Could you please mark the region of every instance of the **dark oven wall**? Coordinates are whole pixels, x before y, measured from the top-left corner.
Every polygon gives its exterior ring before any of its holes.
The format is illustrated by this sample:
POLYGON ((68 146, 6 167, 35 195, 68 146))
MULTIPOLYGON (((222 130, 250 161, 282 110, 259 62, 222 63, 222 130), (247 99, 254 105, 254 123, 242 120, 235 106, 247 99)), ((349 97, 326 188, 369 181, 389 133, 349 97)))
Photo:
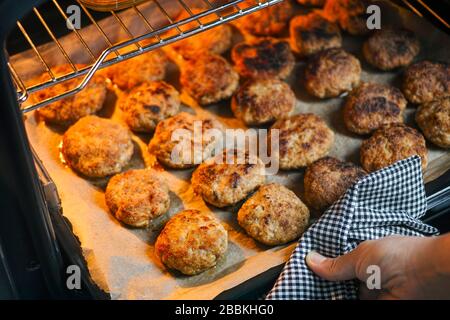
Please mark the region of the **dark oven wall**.
MULTIPOLYGON (((37 298, 61 294, 61 262, 59 252, 44 203, 43 197, 23 124, 22 117, 17 104, 15 90, 11 81, 7 66, 7 60, 3 50, 0 59, 1 80, 0 102, 2 106, 0 120, 0 165, 1 169, 0 184, 0 239, 3 282, 2 295, 17 298, 37 298)), ((3 44, 7 35, 17 19, 21 18, 31 7, 35 1, 21 1, 19 6, 17 1, 2 1, 0 11, 0 40, 3 44)))
MULTIPOLYGON (((58 212, 48 212, 22 121, 22 115, 18 108, 15 91, 6 65, 7 61, 4 52, 0 56, 0 73, 1 79, 0 102, 2 106, 0 120, 0 208, 0 298, 52 298, 75 297, 65 289, 65 267, 76 259, 82 259, 77 241, 71 232, 70 227, 58 212)), ((42 1, 26 0, 16 1, 5 0, 0 3, 0 41, 5 43, 11 55, 29 48, 23 36, 9 32, 16 21, 28 13, 36 3, 43 3, 41 12, 46 13, 45 7, 51 5, 42 1)), ((443 232, 450 231, 450 220, 448 214, 450 210, 450 190, 442 193, 443 188, 450 186, 450 172, 427 186, 430 208, 425 221, 436 226, 443 232)), ((27 30, 31 30, 31 36, 37 45, 49 41, 48 35, 42 27, 32 27, 40 23, 33 14, 21 20, 27 30)), ((272 285, 279 272, 279 268, 271 271, 264 279, 260 278, 248 284, 244 291, 258 292, 255 283, 272 285)), ((59 37, 69 32, 59 16, 45 16, 48 23, 59 37)), ((89 297, 104 298, 101 292, 97 291, 86 274, 85 280, 88 284, 89 292, 81 293, 77 297, 89 297)), ((74 1, 58 0, 62 7, 74 1)), ((237 298, 236 294, 230 294, 227 298, 237 298)), ((89 21, 83 20, 81 24, 86 25, 89 21)), ((98 13, 98 18, 105 14, 98 13)))
MULTIPOLYGON (((16 93, 8 70, 5 50, 1 51, 0 58, 0 103, 1 107, 0 122, 0 268, 0 299, 84 298, 104 297, 93 292, 75 292, 67 290, 65 270, 68 264, 76 263, 81 256, 78 243, 59 212, 51 214, 47 207, 24 126, 23 117, 18 105, 16 93)), ((5 49, 6 40, 16 21, 20 19, 35 6, 44 1, 28 0, 2 0, 0 4, 0 41, 5 49)), ((88 276, 83 272, 83 282, 89 282, 88 276)))

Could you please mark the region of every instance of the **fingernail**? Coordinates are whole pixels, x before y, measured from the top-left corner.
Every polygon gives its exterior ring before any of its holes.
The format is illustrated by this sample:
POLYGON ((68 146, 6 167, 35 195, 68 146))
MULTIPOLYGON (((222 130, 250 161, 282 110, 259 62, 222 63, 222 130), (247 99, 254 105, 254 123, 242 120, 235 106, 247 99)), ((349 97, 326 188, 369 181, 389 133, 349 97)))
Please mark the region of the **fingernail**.
POLYGON ((314 251, 311 251, 307 254, 306 259, 307 263, 309 263, 317 265, 322 263, 326 258, 320 254, 314 251))

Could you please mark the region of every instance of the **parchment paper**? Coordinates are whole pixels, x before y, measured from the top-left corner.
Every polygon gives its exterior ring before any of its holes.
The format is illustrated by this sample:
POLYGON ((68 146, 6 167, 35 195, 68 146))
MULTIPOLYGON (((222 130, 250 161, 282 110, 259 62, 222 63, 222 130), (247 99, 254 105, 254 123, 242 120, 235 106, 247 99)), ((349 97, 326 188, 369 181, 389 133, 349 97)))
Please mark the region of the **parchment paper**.
MULTIPOLYGON (((296 244, 270 248, 257 243, 246 235, 236 222, 236 213, 239 206, 222 210, 206 205, 203 200, 193 195, 189 181, 192 170, 164 170, 147 151, 146 146, 151 136, 134 136, 136 151, 129 168, 155 167, 168 182, 171 192, 171 208, 168 214, 157 221, 147 230, 130 229, 123 226, 109 213, 104 200, 104 190, 107 180, 88 180, 79 176, 61 162, 59 148, 63 131, 59 128, 47 126, 30 112, 25 119, 29 139, 57 186, 63 204, 63 213, 73 224, 74 232, 79 238, 93 279, 115 299, 210 299, 222 292, 270 268, 286 261, 296 244), (213 211, 223 222, 229 233, 229 248, 224 259, 214 268, 196 276, 188 277, 175 272, 168 271, 154 255, 153 245, 158 233, 165 221, 181 209, 196 208, 213 211)), ((297 68, 289 80, 298 98, 295 112, 313 112, 323 117, 336 134, 336 140, 330 155, 359 164, 359 147, 363 138, 349 133, 344 126, 341 113, 342 99, 317 100, 307 94, 299 81, 303 63, 299 62, 297 68)), ((392 7, 389 12, 383 8, 383 18, 400 23, 416 32, 421 39, 423 48, 419 58, 424 58, 448 61, 449 37, 435 29, 428 23, 407 12, 398 12, 392 7)), ((358 56, 363 66, 362 80, 389 83, 399 86, 399 72, 378 72, 366 64, 360 53, 362 38, 344 35, 344 48, 358 56)), ((204 109, 182 92, 183 109, 202 115, 213 115, 230 128, 246 128, 241 122, 233 117, 228 101, 204 109)), ((427 181, 433 180, 450 167, 450 153, 429 145, 429 166, 425 174, 427 181)), ((279 172, 277 176, 269 176, 267 180, 282 183, 302 198, 303 170, 279 172)), ((43 71, 29 52, 10 58, 20 73, 31 79, 43 71)), ((115 88, 108 96, 106 105, 99 115, 121 121, 120 109, 114 106, 123 94, 115 88)), ((87 62, 73 34, 60 39, 66 49, 71 48, 71 56, 76 57, 78 63, 87 62)), ((41 48, 45 56, 51 56, 55 65, 65 61, 57 55, 57 48, 48 45, 41 48)), ((167 80, 181 90, 178 81, 178 70, 173 64, 167 80)), ((118 34, 115 26, 104 20, 101 25, 109 30, 110 35, 118 34)), ((98 36, 91 26, 82 32, 94 41, 98 36)), ((415 127, 412 117, 415 109, 409 108, 407 112, 407 123, 415 127)), ((130 24, 134 34, 141 33, 140 24, 130 24)), ((98 53, 104 44, 92 41, 91 45, 98 53)), ((128 16, 126 11, 123 15, 125 21, 128 16)), ((237 40, 243 36, 238 34, 237 40)))

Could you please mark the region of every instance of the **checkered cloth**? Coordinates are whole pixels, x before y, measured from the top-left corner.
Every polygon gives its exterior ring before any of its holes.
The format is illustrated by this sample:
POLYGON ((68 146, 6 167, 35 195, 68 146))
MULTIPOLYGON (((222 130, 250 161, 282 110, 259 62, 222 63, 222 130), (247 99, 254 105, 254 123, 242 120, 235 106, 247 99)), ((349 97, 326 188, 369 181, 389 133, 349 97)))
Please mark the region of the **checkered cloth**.
POLYGON ((419 219, 426 212, 426 199, 421 168, 421 161, 418 156, 414 156, 400 161, 389 167, 370 174, 364 177, 354 185, 333 205, 325 212, 323 216, 304 233, 297 246, 275 285, 266 298, 270 300, 313 299, 357 299, 357 280, 334 282, 326 281, 315 275, 307 266, 305 260, 306 254, 313 250, 329 257, 334 257, 345 254, 352 250, 362 241, 379 238, 391 235, 420 236, 438 234, 436 229, 423 223, 419 219))

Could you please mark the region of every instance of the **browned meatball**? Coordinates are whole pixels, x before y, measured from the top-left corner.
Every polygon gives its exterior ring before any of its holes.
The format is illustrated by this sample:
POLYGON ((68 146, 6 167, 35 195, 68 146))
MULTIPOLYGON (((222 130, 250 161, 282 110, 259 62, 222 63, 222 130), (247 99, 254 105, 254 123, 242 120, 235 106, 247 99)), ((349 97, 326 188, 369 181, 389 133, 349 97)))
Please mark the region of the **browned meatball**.
POLYGON ((293 18, 290 23, 290 39, 292 50, 302 56, 308 56, 323 50, 331 48, 341 47, 342 43, 342 38, 338 27, 334 23, 330 22, 317 13, 311 13, 307 15, 300 15, 293 18))
POLYGON ((450 96, 450 64, 445 63, 426 61, 421 61, 410 66, 405 70, 402 89, 405 96, 410 102, 418 104, 432 101, 443 97, 450 96))
POLYGON ((347 32, 352 35, 363 35, 368 34, 371 30, 367 28, 367 24, 366 24, 368 16, 366 13, 367 6, 372 2, 369 0, 331 0, 326 2, 324 9, 325 14, 330 20, 334 21, 339 22, 340 27, 347 32))
POLYGON ((136 132, 149 132, 154 130, 158 122, 178 113, 180 106, 180 99, 178 91, 173 87, 165 82, 161 81, 143 83, 142 85, 132 90, 120 103, 120 107, 123 112, 125 120, 130 129, 136 132))
POLYGON ((371 172, 387 167, 398 161, 414 155, 420 155, 422 162, 422 168, 425 169, 427 165, 427 150, 424 137, 416 130, 403 124, 386 125, 375 131, 371 137, 363 142, 361 146, 360 154, 362 166, 366 171, 371 172))
POLYGON ((267 8, 255 12, 238 19, 236 22, 237 26, 254 35, 261 36, 272 36, 278 34, 284 30, 292 16, 293 10, 290 0, 285 0, 267 8))
POLYGON ((230 64, 225 59, 218 55, 205 52, 203 52, 191 57, 181 64, 181 70, 180 81, 183 87, 195 100, 202 105, 212 104, 231 97, 238 87, 239 81, 239 76, 230 64))
MULTIPOLYGON (((83 117, 94 114, 103 108, 107 93, 106 78, 101 74, 95 74, 85 88, 75 95, 59 100, 37 110, 38 115, 43 118, 46 123, 61 125, 65 127, 70 126, 83 117)), ((39 91, 32 96, 37 102, 51 98, 64 93, 78 86, 80 79, 66 81, 61 83, 39 91)), ((61 65, 52 69, 53 75, 61 76, 73 72, 73 69, 68 65, 61 65)), ((43 81, 49 79, 43 79, 48 76, 46 72, 41 78, 43 81)), ((84 65, 77 65, 78 70, 84 65)))
POLYGON ((316 160, 326 155, 333 145, 334 139, 334 133, 320 117, 314 114, 298 114, 288 118, 279 120, 271 127, 271 131, 275 129, 279 130, 279 165, 281 169, 296 169, 307 166, 316 160))
POLYGON ((308 226, 309 220, 309 211, 305 204, 296 196, 294 192, 279 184, 272 183, 263 186, 245 202, 239 211, 237 217, 239 224, 251 237, 264 244, 269 245, 278 245, 287 243, 300 237, 308 226))
POLYGON ((351 131, 358 134, 367 134, 380 127, 385 124, 396 123, 403 123, 403 112, 406 107, 407 102, 400 90, 389 85, 373 83, 363 83, 352 91, 347 98, 344 107, 344 121, 347 128, 351 131))
POLYGON ((86 176, 95 178, 104 177, 118 173, 128 164, 133 154, 134 146, 132 140, 131 134, 128 129, 124 126, 111 120, 100 118, 96 116, 87 116, 82 118, 67 130, 63 136, 62 153, 67 164, 76 171, 86 176))
POLYGON ((203 163, 193 172, 191 182, 195 193, 201 196, 207 202, 218 207, 223 207, 233 205, 242 200, 261 185, 265 182, 265 168, 264 164, 258 157, 254 156, 253 157, 246 153, 240 158, 234 149, 230 149, 207 160, 203 163))
POLYGON ((306 66, 305 73, 305 86, 307 91, 312 95, 321 98, 335 97, 344 92, 349 91, 354 87, 359 84, 361 73, 361 68, 359 60, 354 56, 339 48, 333 48, 321 52, 311 57, 306 66))
POLYGON ((212 136, 207 133, 210 129, 223 130, 221 123, 216 120, 209 118, 204 119, 185 112, 181 112, 174 116, 166 119, 159 122, 152 138, 149 144, 149 151, 164 165, 171 168, 178 169, 192 168, 211 156, 219 142, 212 136), (201 136, 196 135, 196 125, 201 131, 201 136), (176 135, 177 131, 180 135, 176 135), (186 136, 182 135, 184 132, 186 136))
POLYGON ((322 211, 326 209, 339 199, 351 185, 364 176, 366 173, 361 167, 349 162, 344 162, 331 157, 325 157, 316 161, 307 167, 304 178, 304 194, 307 204, 311 207, 317 210, 322 211))
POLYGON ((417 111, 415 118, 417 123, 427 139, 434 143, 436 145, 443 148, 450 148, 450 97, 426 103, 420 106, 417 111))
POLYGON ((111 79, 113 83, 123 90, 130 90, 145 82, 162 80, 165 77, 168 64, 168 59, 164 52, 160 50, 154 50, 122 62, 106 69, 106 73, 111 79))
POLYGON ((236 117, 242 120, 248 125, 259 125, 274 121, 287 116, 292 112, 295 107, 296 101, 295 95, 287 83, 277 79, 249 80, 241 87, 233 98, 231 108, 236 117))
MULTIPOLYGON (((228 24, 223 24, 212 29, 204 31, 171 44, 170 47, 185 57, 188 57, 192 55, 196 55, 199 51, 208 51, 217 54, 222 54, 231 48, 233 33, 232 29, 228 24)), ((187 31, 198 27, 198 22, 195 20, 183 25, 183 31, 187 31)), ((176 19, 179 21, 190 17, 190 14, 186 11, 185 11, 176 19)), ((212 22, 212 18, 208 16, 201 19, 201 22, 205 24, 212 22)), ((198 14, 204 11, 200 9, 192 9, 192 14, 198 14)))
POLYGON ((244 77, 258 78, 273 77, 283 79, 289 76, 295 65, 295 59, 292 53, 288 42, 271 38, 263 38, 250 42, 245 42, 237 44, 232 51, 232 59, 240 75, 244 77))
POLYGON ((363 53, 365 58, 368 63, 381 70, 390 70, 408 65, 412 62, 419 52, 420 48, 420 42, 412 31, 405 29, 383 29, 375 32, 363 45, 363 53))
POLYGON ((106 189, 105 196, 106 204, 117 219, 130 226, 137 227, 147 227, 151 220, 166 213, 170 205, 169 189, 165 182, 157 176, 155 171, 148 169, 141 169, 139 170, 132 170, 113 176, 109 181, 106 189))
POLYGON ((218 260, 225 255, 228 245, 228 233, 218 219, 212 214, 208 212, 202 212, 198 210, 185 210, 172 217, 161 232, 156 241, 155 246, 155 253, 168 268, 175 269, 187 275, 195 275, 215 266, 218 260))

